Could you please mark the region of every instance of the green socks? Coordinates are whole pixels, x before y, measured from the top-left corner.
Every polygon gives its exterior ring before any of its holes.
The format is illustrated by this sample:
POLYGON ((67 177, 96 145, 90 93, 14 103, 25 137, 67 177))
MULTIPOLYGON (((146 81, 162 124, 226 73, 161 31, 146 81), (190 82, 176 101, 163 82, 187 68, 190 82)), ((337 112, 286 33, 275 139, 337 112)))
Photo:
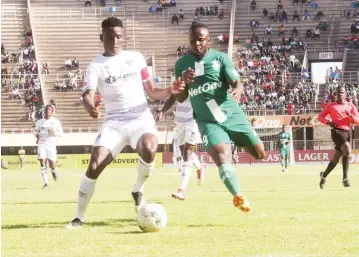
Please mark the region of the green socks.
POLYGON ((239 194, 241 191, 237 174, 235 170, 232 165, 233 164, 221 164, 223 165, 219 166, 219 174, 222 181, 225 185, 230 193, 233 195, 239 194))

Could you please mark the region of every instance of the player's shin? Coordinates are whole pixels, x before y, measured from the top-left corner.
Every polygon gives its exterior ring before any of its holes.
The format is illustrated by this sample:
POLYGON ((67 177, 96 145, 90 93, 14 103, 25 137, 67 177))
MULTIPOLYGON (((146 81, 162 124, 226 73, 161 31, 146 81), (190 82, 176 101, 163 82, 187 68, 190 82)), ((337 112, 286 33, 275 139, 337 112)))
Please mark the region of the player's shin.
POLYGON ((84 215, 88 205, 95 191, 96 179, 91 179, 84 175, 81 181, 78 196, 77 209, 76 214, 76 218, 80 219, 83 223, 84 219, 84 215))
POLYGON ((41 167, 41 176, 42 174, 44 184, 47 185, 48 183, 48 179, 47 168, 48 167, 45 166, 41 167))
POLYGON ((182 168, 181 169, 181 173, 182 179, 181 184, 179 188, 180 189, 183 191, 185 191, 187 187, 189 180, 190 176, 193 166, 192 160, 190 161, 183 162, 182 168))
POLYGON ((144 185, 147 180, 151 174, 154 169, 156 163, 156 159, 151 163, 147 163, 140 157, 139 156, 137 167, 137 178, 136 183, 133 189, 133 192, 143 192, 144 185))
POLYGON ((192 156, 192 160, 193 164, 196 169, 196 170, 200 170, 201 168, 201 163, 198 159, 198 157, 193 151, 192 156))
POLYGON ((323 174, 323 178, 326 178, 335 167, 336 167, 337 163, 335 163, 331 161, 330 161, 324 173, 323 174))
POLYGON ((236 195, 241 193, 241 190, 237 174, 234 168, 231 164, 221 164, 223 165, 219 166, 219 174, 222 182, 224 183, 228 190, 232 195, 236 195))
POLYGON ((343 174, 343 180, 347 179, 348 177, 349 161, 349 156, 343 156, 342 160, 343 174))

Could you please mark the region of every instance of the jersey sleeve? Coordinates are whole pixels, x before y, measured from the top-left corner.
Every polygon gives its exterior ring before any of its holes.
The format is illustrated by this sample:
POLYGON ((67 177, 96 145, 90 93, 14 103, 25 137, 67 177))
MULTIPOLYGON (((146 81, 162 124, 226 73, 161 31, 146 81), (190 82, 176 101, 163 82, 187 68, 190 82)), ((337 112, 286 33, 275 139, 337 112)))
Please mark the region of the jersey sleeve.
POLYGON ((54 130, 55 132, 55 136, 58 137, 62 136, 63 135, 63 131, 62 126, 60 122, 60 121, 57 120, 54 130))
POLYGON ((223 54, 222 59, 222 63, 224 75, 228 83, 230 83, 232 82, 240 79, 240 77, 237 71, 232 62, 226 54, 223 54))
POLYGON ((91 90, 97 91, 98 81, 98 72, 95 68, 92 63, 90 63, 86 71, 86 76, 84 80, 82 91, 82 95, 86 93, 86 91, 91 90))
POLYGON ((146 82, 150 80, 151 78, 151 76, 148 69, 149 69, 148 67, 145 59, 141 53, 138 53, 138 63, 141 75, 142 82, 146 82))

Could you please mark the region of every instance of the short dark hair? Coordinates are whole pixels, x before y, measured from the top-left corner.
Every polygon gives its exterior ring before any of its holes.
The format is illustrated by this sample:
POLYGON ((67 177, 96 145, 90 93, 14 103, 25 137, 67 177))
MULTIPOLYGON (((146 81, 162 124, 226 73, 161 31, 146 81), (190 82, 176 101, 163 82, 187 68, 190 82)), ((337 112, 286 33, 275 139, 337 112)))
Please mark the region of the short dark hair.
POLYGON ((115 17, 109 17, 107 18, 102 21, 102 26, 101 24, 102 29, 106 28, 115 27, 119 27, 123 28, 123 24, 121 20, 115 17))
POLYGON ((192 24, 189 30, 191 31, 198 28, 204 28, 208 30, 208 28, 205 24, 196 22, 192 23, 192 24))
POLYGON ((50 108, 53 110, 54 110, 53 106, 50 104, 49 104, 45 106, 45 109, 50 108))

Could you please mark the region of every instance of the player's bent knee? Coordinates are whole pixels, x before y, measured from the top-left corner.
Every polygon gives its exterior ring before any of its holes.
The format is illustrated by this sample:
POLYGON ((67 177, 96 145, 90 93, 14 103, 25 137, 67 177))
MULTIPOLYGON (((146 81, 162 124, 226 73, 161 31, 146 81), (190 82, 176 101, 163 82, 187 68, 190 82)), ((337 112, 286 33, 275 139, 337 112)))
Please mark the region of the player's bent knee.
POLYGON ((150 163, 154 161, 158 146, 158 140, 156 136, 152 134, 144 134, 140 139, 137 144, 138 153, 143 160, 148 163, 150 163))

